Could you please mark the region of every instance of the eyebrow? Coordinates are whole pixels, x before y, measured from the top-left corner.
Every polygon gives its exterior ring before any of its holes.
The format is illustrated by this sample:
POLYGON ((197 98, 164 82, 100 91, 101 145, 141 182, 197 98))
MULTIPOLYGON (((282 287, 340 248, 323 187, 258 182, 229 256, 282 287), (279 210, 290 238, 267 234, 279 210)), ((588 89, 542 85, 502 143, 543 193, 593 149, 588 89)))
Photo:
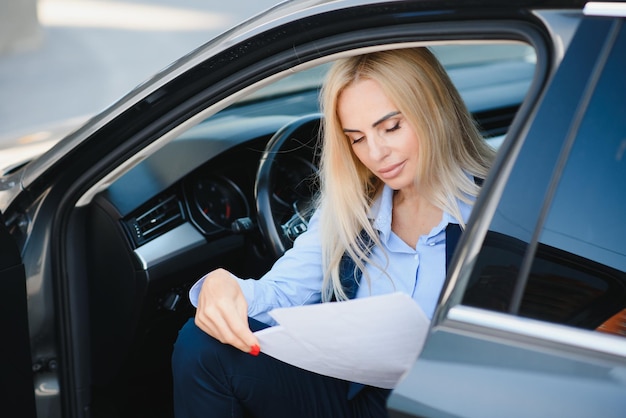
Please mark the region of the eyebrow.
POLYGON ((381 123, 391 118, 400 114, 402 112, 398 111, 393 111, 384 116, 372 124, 372 127, 375 127, 381 123))
MULTIPOLYGON (((394 111, 387 114, 376 121, 372 124, 373 128, 385 121, 391 118, 400 114, 402 113, 399 111, 394 111)), ((344 134, 345 133, 353 133, 360 132, 362 131, 350 129, 343 129, 344 134)))

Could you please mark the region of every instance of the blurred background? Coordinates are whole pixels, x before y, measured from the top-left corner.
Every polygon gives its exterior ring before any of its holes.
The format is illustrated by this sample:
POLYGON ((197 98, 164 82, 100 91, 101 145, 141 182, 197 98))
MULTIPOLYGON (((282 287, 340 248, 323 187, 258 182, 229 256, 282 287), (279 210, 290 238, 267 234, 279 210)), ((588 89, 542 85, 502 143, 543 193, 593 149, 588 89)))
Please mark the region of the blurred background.
POLYGON ((0 0, 0 148, 15 142, 36 142, 51 132, 62 132, 73 127, 78 122, 106 108, 133 88, 176 60, 226 30, 276 4, 281 0, 234 0, 230 1, 202 0, 0 0))

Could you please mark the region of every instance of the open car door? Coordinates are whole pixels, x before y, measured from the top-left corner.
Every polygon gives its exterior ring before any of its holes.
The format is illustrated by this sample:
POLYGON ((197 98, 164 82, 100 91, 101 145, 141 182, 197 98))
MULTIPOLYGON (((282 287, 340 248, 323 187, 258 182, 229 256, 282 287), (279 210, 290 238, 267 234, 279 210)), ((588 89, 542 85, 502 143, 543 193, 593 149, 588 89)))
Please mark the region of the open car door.
POLYGON ((0 305, 0 332, 2 336, 0 340, 0 403, 4 411, 10 411, 17 416, 28 418, 36 417, 35 401, 32 374, 33 374, 28 323, 27 296, 24 267, 19 250, 13 238, 5 225, 3 217, 0 213, 0 294, 2 298, 0 305))

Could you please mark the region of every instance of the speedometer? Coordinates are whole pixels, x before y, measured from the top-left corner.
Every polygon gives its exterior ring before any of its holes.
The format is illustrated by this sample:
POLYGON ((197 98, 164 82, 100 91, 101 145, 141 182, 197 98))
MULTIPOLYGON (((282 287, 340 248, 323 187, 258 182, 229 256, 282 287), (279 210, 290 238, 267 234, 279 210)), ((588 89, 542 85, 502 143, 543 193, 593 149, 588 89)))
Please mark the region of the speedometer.
POLYGON ((272 193, 274 200, 281 205, 290 209, 294 203, 304 201, 309 202, 314 194, 316 189, 316 177, 317 169, 314 165, 303 158, 299 157, 285 157, 276 161, 273 170, 273 181, 274 183, 272 193))
POLYGON ((230 229, 233 221, 240 218, 249 216, 248 206, 245 197, 239 188, 231 181, 225 178, 218 177, 216 178, 199 178, 193 185, 192 193, 196 205, 203 217, 215 226, 225 229, 230 229))

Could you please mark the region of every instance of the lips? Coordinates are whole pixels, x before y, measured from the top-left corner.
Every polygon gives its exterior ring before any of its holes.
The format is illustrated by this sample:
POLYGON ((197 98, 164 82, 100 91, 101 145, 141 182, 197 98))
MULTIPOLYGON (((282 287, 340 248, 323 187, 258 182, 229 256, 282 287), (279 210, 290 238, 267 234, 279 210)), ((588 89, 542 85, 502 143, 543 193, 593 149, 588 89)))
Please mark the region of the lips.
POLYGON ((406 161, 404 161, 399 163, 387 166, 379 170, 378 171, 380 178, 385 180, 393 178, 400 174, 400 173, 404 167, 406 161))

